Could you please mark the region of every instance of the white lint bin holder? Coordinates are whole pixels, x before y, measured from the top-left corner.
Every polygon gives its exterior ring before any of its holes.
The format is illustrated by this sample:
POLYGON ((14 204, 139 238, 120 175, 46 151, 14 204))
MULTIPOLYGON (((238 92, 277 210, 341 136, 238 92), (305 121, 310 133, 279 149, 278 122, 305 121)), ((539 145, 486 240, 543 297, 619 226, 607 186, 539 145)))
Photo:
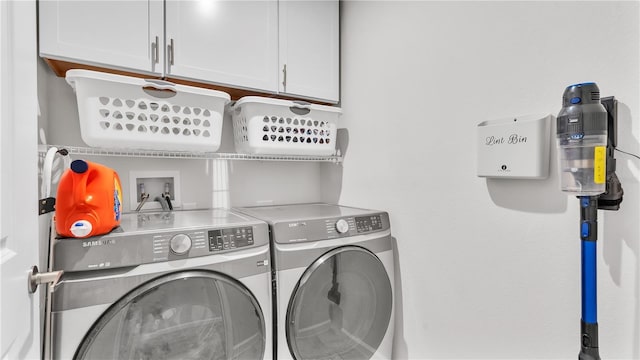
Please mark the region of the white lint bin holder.
POLYGON ((534 179, 546 179, 549 173, 550 141, 549 125, 551 120, 551 114, 530 114, 480 122, 477 126, 477 173, 478 177, 495 178, 534 179))
POLYGON ((66 75, 66 80, 76 93, 78 105, 81 135, 83 140, 88 146, 103 148, 179 151, 212 152, 217 151, 220 145, 224 110, 225 105, 230 101, 230 96, 225 92, 175 84, 166 81, 151 79, 144 79, 85 70, 69 70, 66 75))
POLYGON ((341 112, 341 108, 294 101, 249 96, 241 98, 231 108, 233 122, 235 147, 237 152, 249 154, 302 155, 329 156, 336 154, 336 142, 337 122, 341 112))

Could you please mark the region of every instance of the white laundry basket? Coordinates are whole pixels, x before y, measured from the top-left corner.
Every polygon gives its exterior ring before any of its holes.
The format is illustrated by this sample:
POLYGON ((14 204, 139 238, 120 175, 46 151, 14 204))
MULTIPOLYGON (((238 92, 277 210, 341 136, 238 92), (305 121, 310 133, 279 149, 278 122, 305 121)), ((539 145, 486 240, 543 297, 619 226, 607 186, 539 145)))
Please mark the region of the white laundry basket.
POLYGON ((336 145, 337 121, 341 113, 341 108, 294 101, 250 96, 242 98, 235 103, 231 109, 234 131, 234 144, 237 152, 253 154, 301 155, 331 156, 336 153, 336 145))
POLYGON ((221 132, 225 105, 230 101, 230 95, 220 91, 175 84, 161 80, 145 79, 85 70, 69 70, 66 75, 66 80, 76 93, 78 105, 81 134, 83 141, 88 145, 94 147, 153 150, 211 152, 218 150, 221 140, 221 132))

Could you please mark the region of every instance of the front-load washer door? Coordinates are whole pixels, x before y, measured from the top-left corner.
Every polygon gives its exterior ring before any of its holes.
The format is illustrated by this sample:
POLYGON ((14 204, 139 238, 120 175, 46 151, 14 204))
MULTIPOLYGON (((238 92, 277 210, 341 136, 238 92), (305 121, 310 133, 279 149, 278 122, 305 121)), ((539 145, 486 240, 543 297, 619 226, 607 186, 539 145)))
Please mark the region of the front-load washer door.
POLYGON ((371 358, 381 343, 389 325, 392 311, 392 289, 389 277, 382 263, 375 254, 363 248, 355 246, 344 246, 327 252, 315 261, 304 273, 298 283, 290 299, 286 316, 286 333, 290 351, 295 359, 347 359, 362 360, 371 358))
POLYGON ((265 351, 265 324, 261 309, 252 293, 239 282, 219 273, 200 270, 173 273, 156 278, 138 287, 114 303, 94 324, 83 340, 75 355, 75 359, 249 359, 262 359, 265 351))

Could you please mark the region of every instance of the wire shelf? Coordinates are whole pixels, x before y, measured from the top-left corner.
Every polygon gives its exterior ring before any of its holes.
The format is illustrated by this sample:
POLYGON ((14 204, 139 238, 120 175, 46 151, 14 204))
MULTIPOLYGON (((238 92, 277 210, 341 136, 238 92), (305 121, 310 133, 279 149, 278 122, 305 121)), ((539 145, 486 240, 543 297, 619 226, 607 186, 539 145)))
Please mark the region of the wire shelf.
POLYGON ((172 151, 132 150, 133 149, 110 149, 83 147, 59 145, 48 145, 40 148, 40 152, 46 152, 49 148, 54 147, 67 150, 71 154, 76 155, 97 156, 120 157, 153 158, 195 159, 211 159, 234 160, 273 161, 315 162, 325 162, 340 163, 344 160, 341 155, 325 156, 287 155, 251 154, 227 153, 212 152, 172 151))

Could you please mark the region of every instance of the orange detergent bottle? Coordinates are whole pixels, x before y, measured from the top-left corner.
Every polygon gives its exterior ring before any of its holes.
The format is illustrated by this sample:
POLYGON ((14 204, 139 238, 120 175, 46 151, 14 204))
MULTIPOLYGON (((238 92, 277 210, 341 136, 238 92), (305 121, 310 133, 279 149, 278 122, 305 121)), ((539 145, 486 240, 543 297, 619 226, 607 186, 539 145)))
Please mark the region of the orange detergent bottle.
POLYGON ((61 178, 57 190, 55 216, 56 231, 60 237, 84 238, 108 233, 120 224, 120 220, 122 208, 122 189, 118 174, 113 169, 97 163, 81 160, 74 160, 61 178))

